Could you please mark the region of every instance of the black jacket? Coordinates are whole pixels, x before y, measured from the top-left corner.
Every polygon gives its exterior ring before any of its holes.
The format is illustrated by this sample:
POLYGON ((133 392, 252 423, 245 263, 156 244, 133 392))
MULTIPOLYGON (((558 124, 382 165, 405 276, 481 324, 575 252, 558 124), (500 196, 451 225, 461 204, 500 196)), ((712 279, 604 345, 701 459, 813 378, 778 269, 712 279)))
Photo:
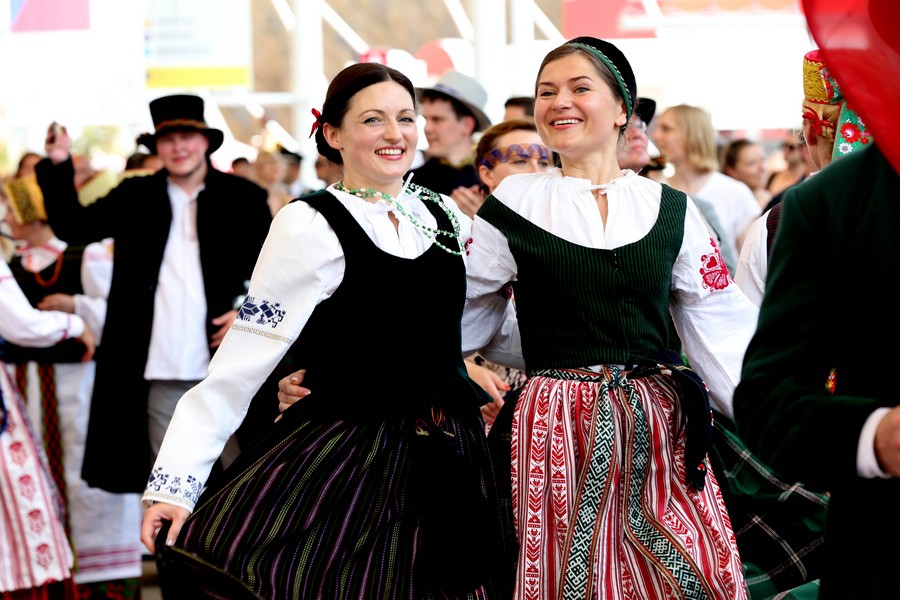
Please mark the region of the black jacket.
MULTIPOLYGON (((164 169, 154 175, 125 179, 106 196, 89 205, 81 206, 73 182, 74 170, 71 160, 55 165, 45 158, 36 168, 38 181, 44 194, 49 223, 58 237, 71 244, 84 244, 108 237, 114 237, 114 265, 102 345, 95 357, 97 366, 82 476, 92 486, 115 492, 143 492, 151 468, 147 411, 148 382, 143 378, 154 316, 154 298, 172 215, 167 189, 167 173, 164 169)), ((207 306, 207 332, 211 335, 216 329, 210 320, 232 309, 235 298, 244 293, 244 281, 249 280, 271 222, 266 190, 247 180, 210 167, 197 201, 197 229, 207 306)))

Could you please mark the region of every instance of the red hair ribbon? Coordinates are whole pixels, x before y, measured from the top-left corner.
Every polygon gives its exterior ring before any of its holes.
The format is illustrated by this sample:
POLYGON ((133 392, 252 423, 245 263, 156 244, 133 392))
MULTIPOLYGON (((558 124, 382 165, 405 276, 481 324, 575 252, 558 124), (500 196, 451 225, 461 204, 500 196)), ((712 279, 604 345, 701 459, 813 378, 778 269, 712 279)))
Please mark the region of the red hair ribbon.
POLYGON ((311 112, 315 118, 315 120, 312 126, 311 131, 309 137, 311 138, 315 134, 316 130, 320 127, 321 123, 321 114, 316 108, 312 108, 311 112))
POLYGON ((809 121, 815 135, 819 136, 822 132, 822 127, 828 127, 835 128, 835 124, 827 120, 822 119, 814 112, 810 110, 806 110, 803 114, 804 119, 809 121))

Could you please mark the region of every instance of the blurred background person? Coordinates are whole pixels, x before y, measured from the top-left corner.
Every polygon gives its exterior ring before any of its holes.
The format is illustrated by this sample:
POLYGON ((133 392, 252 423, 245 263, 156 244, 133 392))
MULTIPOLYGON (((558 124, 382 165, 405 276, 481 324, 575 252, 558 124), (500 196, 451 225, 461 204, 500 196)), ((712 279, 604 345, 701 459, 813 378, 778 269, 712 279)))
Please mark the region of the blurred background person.
POLYGON ((19 178, 34 174, 34 167, 43 157, 38 153, 31 151, 26 151, 21 157, 17 165, 17 168, 14 177, 19 178))
POLYGON ((652 139, 660 152, 674 168, 674 174, 663 182, 690 195, 718 235, 720 249, 730 274, 735 272, 741 244, 749 226, 760 213, 758 202, 748 186, 720 172, 715 133, 710 114, 699 107, 682 104, 667 109, 658 117, 652 139))
POLYGON ((762 145, 745 138, 730 141, 723 151, 721 172, 735 179, 744 183, 751 189, 759 204, 760 211, 763 211, 772 197, 771 193, 766 187, 766 153, 762 145))
POLYGON ((512 96, 505 101, 504 106, 505 110, 503 120, 507 120, 527 118, 534 119, 534 98, 530 96, 512 96))
POLYGON ((142 144, 162 158, 166 166, 153 175, 126 178, 103 197, 84 207, 79 201, 73 184, 72 141, 65 128, 48 127, 45 149, 47 157, 35 167, 49 222, 58 236, 70 244, 85 244, 111 237, 115 240, 114 265, 103 335, 104 351, 97 356, 97 373, 92 397, 82 476, 91 486, 120 494, 141 491, 178 398, 207 375, 210 359, 238 313, 234 303, 242 298, 272 218, 266 202, 266 191, 249 181, 213 168, 209 155, 221 146, 225 133, 206 124, 203 98, 195 95, 177 94, 157 98, 148 103, 155 131, 139 136, 142 144), (127 389, 128 402, 122 402, 123 386, 127 389), (236 236, 234 225, 237 217, 241 228, 236 236))
MULTIPOLYGON (((853 109, 848 106, 841 88, 828 69, 820 49, 807 52, 803 61, 803 81, 804 97, 801 108, 803 117, 802 134, 810 157, 817 170, 810 173, 810 178, 836 160, 865 147, 873 141, 871 133, 853 109)), ((780 201, 766 211, 752 224, 740 253, 738 267, 734 276, 737 283, 753 302, 760 306, 764 294, 769 266, 769 258, 783 207, 780 201)))
MULTIPOLYGON (((490 127, 482 134, 476 149, 479 177, 482 183, 481 188, 476 192, 457 190, 466 197, 461 201, 455 194, 454 199, 464 213, 472 217, 486 197, 509 175, 517 173, 532 173, 547 170, 552 166, 552 153, 541 140, 533 118, 506 120, 490 127)), ((476 353, 466 358, 469 375, 491 395, 495 402, 481 406, 487 432, 510 394, 517 392, 525 380, 525 372, 492 363, 476 353)))
MULTIPOLYGON (((75 581, 83 597, 97 600, 139 593, 141 569, 141 546, 134 543, 134 535, 140 526, 141 513, 138 494, 113 494, 90 486, 80 477, 96 367, 93 361, 84 362, 85 345, 73 340, 47 348, 30 348, 7 343, 4 349, 4 362, 15 366, 16 383, 27 404, 45 446, 51 474, 62 496, 66 529, 71 536, 76 553, 75 581)), ((40 188, 34 175, 11 181, 5 186, 6 220, 19 247, 9 265, 16 282, 34 308, 61 311, 77 315, 94 331, 96 344, 100 345, 112 272, 112 240, 108 239, 82 246, 68 244, 57 237, 48 223, 40 188)))
POLYGON ((125 170, 129 175, 144 174, 150 174, 154 173, 164 166, 162 160, 158 155, 144 151, 138 150, 127 157, 125 165, 125 170))
POLYGON ((475 192, 480 185, 474 161, 475 147, 474 134, 485 130, 492 123, 483 110, 487 100, 487 92, 477 80, 455 70, 449 70, 443 74, 439 81, 432 87, 418 89, 421 107, 421 116, 425 119, 424 132, 428 145, 425 164, 410 170, 414 174, 412 182, 441 194, 451 195, 458 187, 466 187, 475 192))
POLYGON ((628 126, 625 131, 624 142, 619 144, 617 154, 618 164, 623 169, 628 169, 643 175, 643 171, 651 161, 648 145, 650 141, 648 137, 648 129, 655 113, 656 107, 655 100, 644 97, 638 97, 634 112, 630 118, 628 126))
POLYGON ((278 152, 283 159, 284 165, 284 172, 281 183, 288 195, 291 199, 301 196, 308 191, 303 184, 301 177, 301 170, 303 158, 299 153, 291 151, 279 145, 278 152))
MULTIPOLYGON (((0 565, 0 598, 7 600, 69 600, 98 597, 87 594, 81 595, 73 579, 74 557, 67 531, 62 499, 56 484, 50 474, 50 467, 41 441, 36 435, 35 425, 4 360, 0 354, 0 565)), ((85 350, 82 360, 90 360, 94 351, 92 331, 80 317, 55 311, 35 310, 16 283, 6 262, 0 260, 0 348, 7 342, 31 348, 53 346, 61 341, 77 340, 85 350)))
POLYGON ((241 156, 234 159, 231 164, 231 173, 249 180, 253 180, 253 163, 246 157, 241 156))
POLYGON ((292 199, 287 190, 282 184, 286 168, 286 162, 280 153, 260 150, 254 163, 252 180, 268 192, 268 205, 273 216, 292 199))
POLYGON ((536 172, 552 166, 552 157, 536 132, 536 126, 532 118, 506 120, 491 127, 483 133, 475 150, 477 173, 479 182, 478 186, 457 188, 451 195, 461 210, 470 218, 474 216, 488 194, 509 174, 524 172, 536 172))
POLYGON ((322 182, 325 188, 342 179, 343 170, 342 165, 332 161, 320 154, 318 154, 314 166, 316 175, 322 182))
POLYGON ((770 208, 781 201, 781 195, 786 189, 803 181, 815 170, 816 166, 805 143, 800 129, 790 129, 785 131, 784 137, 781 148, 786 168, 771 174, 766 184, 766 190, 773 196, 765 208, 770 208))

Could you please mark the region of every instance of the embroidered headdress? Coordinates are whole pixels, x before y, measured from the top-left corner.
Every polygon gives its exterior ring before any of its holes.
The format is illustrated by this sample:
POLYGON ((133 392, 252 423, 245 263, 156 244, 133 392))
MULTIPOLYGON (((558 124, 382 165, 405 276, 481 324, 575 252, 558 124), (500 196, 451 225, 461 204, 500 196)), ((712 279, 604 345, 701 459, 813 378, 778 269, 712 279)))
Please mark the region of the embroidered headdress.
POLYGON ((856 113, 848 107, 840 87, 827 65, 820 50, 813 50, 804 55, 803 66, 804 108, 803 119, 808 121, 816 134, 821 135, 824 128, 834 128, 834 142, 832 154, 832 161, 840 158, 870 143, 872 138, 865 125, 856 113), (826 105, 838 107, 838 116, 833 120, 825 117, 824 113, 826 105))
POLYGON ((843 87, 842 92, 857 113, 865 120, 866 128, 876 140, 879 148, 896 171, 900 173, 900 123, 892 99, 900 98, 900 29, 898 25, 898 3, 894 0, 873 0, 849 2, 845 0, 802 0, 802 6, 811 35, 821 51, 829 71, 835 75, 843 87))
POLYGON ((36 221, 47 221, 47 216, 44 204, 44 198, 34 174, 20 178, 11 180, 3 184, 4 194, 8 199, 10 208, 15 219, 21 226, 36 221))

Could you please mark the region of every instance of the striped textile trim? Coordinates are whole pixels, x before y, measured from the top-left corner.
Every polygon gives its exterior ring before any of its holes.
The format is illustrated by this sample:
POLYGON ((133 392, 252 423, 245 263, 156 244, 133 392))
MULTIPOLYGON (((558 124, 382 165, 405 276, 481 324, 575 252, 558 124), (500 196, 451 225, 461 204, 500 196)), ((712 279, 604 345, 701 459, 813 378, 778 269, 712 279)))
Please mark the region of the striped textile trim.
POLYGON ((516 577, 516 597, 538 600, 565 598, 640 598, 747 599, 738 551, 723 500, 714 476, 700 492, 685 482, 684 431, 677 386, 670 376, 658 375, 629 380, 621 369, 605 367, 599 376, 568 371, 569 380, 531 376, 515 406, 511 438, 513 516, 521 550, 516 577))
POLYGON ((597 372, 587 369, 539 369, 527 372, 529 377, 544 377, 556 379, 575 381, 585 381, 600 382, 606 377, 603 373, 597 372))
MULTIPOLYGON (((454 597, 472 599, 497 597, 491 582, 472 590, 446 593, 436 581, 440 579, 443 560, 457 560, 465 570, 467 555, 477 555, 486 541, 483 533, 468 539, 437 564, 426 558, 439 550, 471 517, 462 510, 423 515, 419 508, 446 504, 442 496, 453 496, 453 488, 439 477, 449 477, 440 463, 432 474, 416 461, 431 448, 422 445, 429 436, 440 436, 473 466, 488 455, 487 445, 478 414, 475 410, 470 424, 463 426, 459 419, 442 415, 442 423, 432 423, 416 436, 416 419, 398 419, 392 422, 364 423, 345 421, 314 422, 285 418, 279 424, 280 443, 267 442, 247 451, 201 499, 183 529, 176 546, 238 578, 264 598, 385 598, 410 599, 454 597)), ((477 489, 495 495, 494 487, 483 481, 477 489)), ((487 517, 499 523, 499 503, 496 513, 487 517)), ((490 561, 484 560, 484 570, 491 572, 490 561)))

